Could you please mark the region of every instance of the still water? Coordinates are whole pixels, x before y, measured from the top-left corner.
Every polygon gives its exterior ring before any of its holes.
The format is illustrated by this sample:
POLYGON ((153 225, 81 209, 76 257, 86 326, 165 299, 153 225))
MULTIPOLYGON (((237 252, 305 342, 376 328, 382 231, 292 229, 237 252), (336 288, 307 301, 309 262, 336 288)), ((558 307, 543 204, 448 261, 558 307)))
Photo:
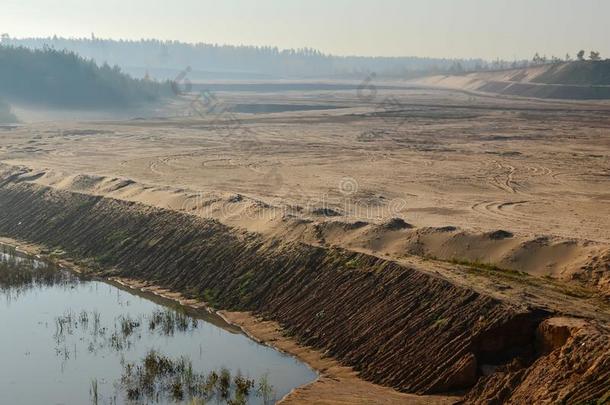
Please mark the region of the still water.
POLYGON ((146 295, 137 295, 101 281, 86 279, 42 261, 18 254, 5 246, 0 246, 0 404, 201 404, 267 404, 280 399, 294 388, 314 380, 317 375, 304 364, 291 357, 255 342, 214 315, 185 309, 146 295))

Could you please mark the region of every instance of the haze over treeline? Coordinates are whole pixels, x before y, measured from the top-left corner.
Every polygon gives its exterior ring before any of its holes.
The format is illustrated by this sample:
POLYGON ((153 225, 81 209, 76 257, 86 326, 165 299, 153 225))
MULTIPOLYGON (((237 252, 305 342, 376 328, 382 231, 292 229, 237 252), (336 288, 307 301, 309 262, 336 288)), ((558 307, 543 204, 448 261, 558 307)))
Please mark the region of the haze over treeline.
MULTIPOLYGON (((34 50, 23 47, 15 47, 3 45, 0 49, 0 97, 12 104, 19 103, 31 105, 45 105, 64 108, 120 108, 155 101, 164 95, 171 95, 170 83, 161 83, 149 80, 135 79, 123 73, 119 67, 106 64, 97 65, 94 61, 86 59, 72 52, 55 50, 47 47, 34 50)), ((0 105, 0 110, 4 110, 5 120, 9 118, 6 106, 0 105)))
POLYGON ((24 46, 34 49, 40 49, 46 46, 59 50, 68 50, 95 61, 99 64, 106 63, 119 66, 125 71, 136 76, 142 77, 147 73, 158 79, 173 79, 177 73, 190 66, 193 70, 191 79, 227 78, 244 79, 285 78, 348 77, 362 78, 363 74, 373 72, 385 76, 405 78, 427 72, 446 72, 454 70, 468 70, 486 67, 488 63, 480 59, 448 59, 409 57, 382 57, 336 56, 324 54, 314 49, 291 49, 281 50, 276 47, 260 46, 242 46, 220 45, 201 43, 193 44, 176 41, 163 41, 152 39, 145 39, 137 41, 90 38, 63 38, 59 37, 14 39, 4 35, 2 44, 24 46))

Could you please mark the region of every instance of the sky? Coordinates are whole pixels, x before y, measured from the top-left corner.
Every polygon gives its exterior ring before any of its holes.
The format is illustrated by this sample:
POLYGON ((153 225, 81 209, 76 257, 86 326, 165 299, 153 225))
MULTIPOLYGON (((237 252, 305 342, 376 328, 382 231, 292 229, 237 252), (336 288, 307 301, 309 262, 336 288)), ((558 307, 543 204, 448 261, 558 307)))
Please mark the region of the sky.
POLYGON ((606 57, 610 57, 610 0, 170 0, 2 0, 0 7, 0 31, 14 37, 52 36, 89 37, 93 32, 98 38, 131 39, 151 38, 235 45, 268 45, 283 48, 312 48, 337 55, 443 57, 501 59, 530 58, 536 52, 550 56, 574 55, 579 49, 598 50, 606 57))

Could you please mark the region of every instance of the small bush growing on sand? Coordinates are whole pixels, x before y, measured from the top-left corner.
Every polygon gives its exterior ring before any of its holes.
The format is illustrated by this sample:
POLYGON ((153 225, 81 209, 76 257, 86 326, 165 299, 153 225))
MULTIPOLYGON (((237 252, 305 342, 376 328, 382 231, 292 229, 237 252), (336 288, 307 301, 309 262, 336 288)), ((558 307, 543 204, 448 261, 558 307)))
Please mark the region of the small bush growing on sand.
POLYGON ((499 267, 491 263, 487 263, 481 262, 477 260, 471 261, 460 259, 454 259, 449 260, 450 263, 460 265, 466 266, 478 270, 487 271, 500 272, 514 276, 523 277, 529 276, 524 272, 517 271, 499 267))

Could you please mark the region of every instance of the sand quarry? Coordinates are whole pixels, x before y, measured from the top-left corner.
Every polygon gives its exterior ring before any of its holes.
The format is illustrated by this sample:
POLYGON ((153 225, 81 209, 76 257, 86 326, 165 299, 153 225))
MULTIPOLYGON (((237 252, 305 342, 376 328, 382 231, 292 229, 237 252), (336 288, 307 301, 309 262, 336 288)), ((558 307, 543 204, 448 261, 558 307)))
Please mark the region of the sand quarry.
MULTIPOLYGON (((369 80, 333 89, 311 87, 297 91, 216 91, 205 99, 186 95, 166 108, 160 118, 93 122, 56 121, 31 123, 0 129, 0 159, 7 181, 136 203, 212 220, 267 241, 298 242, 318 248, 336 248, 369 255, 403 265, 507 303, 531 305, 554 313, 589 320, 605 332, 610 314, 607 307, 610 290, 610 102, 535 100, 429 87, 415 84, 381 85, 369 80)), ((334 376, 294 394, 292 401, 304 403, 429 403, 432 399, 404 394, 367 383, 344 369, 334 376)), ((252 333, 273 341, 286 350, 297 354, 304 348, 282 338, 274 328, 237 313, 226 315, 252 333)), ((299 354, 319 369, 341 369, 340 364, 324 365, 323 355, 299 354)), ((467 400, 475 402, 494 396, 479 384, 467 400)), ((584 326, 565 319, 561 330, 581 331, 584 326)), ((433 400, 448 404, 465 394, 460 392, 433 400)), ((543 399, 545 394, 529 388, 542 396, 513 396, 512 401, 543 399)), ((603 331, 600 349, 608 357, 608 335, 603 331)), ((504 384, 499 376, 489 386, 504 384)))

